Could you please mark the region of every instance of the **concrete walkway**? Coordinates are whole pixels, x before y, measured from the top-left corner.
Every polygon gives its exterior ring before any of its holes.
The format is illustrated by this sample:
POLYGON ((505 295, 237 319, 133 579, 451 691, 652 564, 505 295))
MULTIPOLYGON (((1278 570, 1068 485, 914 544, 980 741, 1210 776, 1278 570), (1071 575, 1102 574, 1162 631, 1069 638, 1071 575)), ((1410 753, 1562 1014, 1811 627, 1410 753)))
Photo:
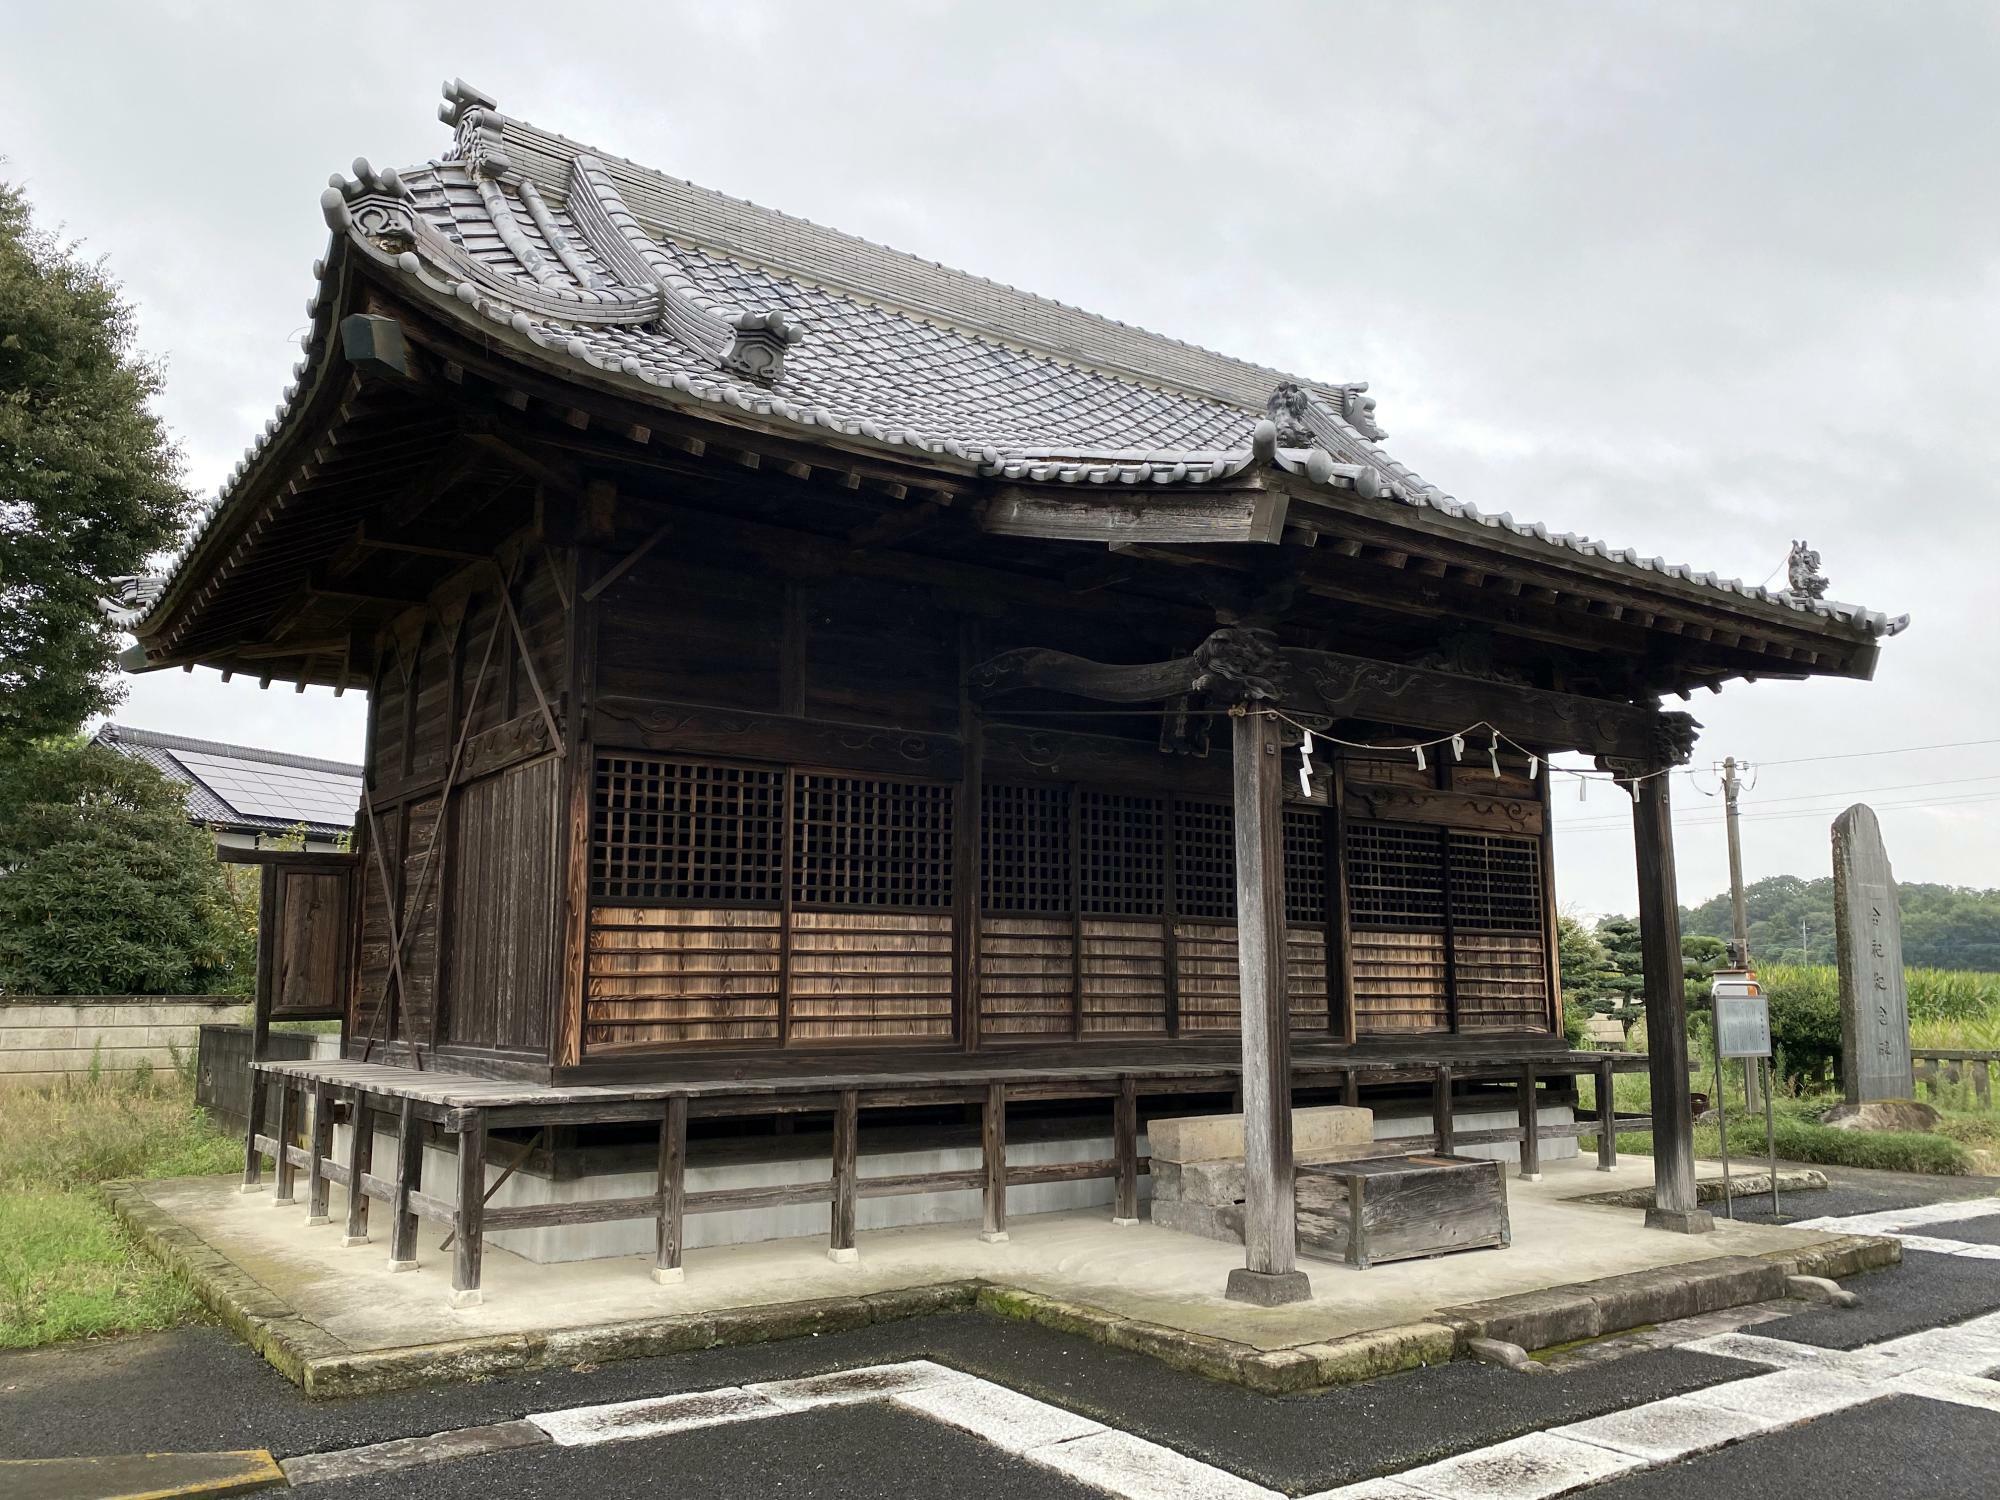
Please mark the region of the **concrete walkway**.
MULTIPOLYGON (((1049 1321, 1266 1389, 1303 1388, 1451 1358, 1470 1325, 1454 1313, 1620 1277, 1622 1313, 1647 1311, 1635 1274, 1672 1270, 1662 1285, 1684 1286, 1747 1265, 1851 1274, 1853 1242, 1802 1228, 1721 1222, 1713 1235, 1685 1236, 1643 1229, 1638 1211, 1579 1200, 1589 1195, 1650 1183, 1651 1161, 1638 1157, 1608 1175, 1582 1163, 1552 1163, 1541 1182, 1508 1182, 1513 1246, 1353 1270, 1339 1263, 1306 1261, 1315 1293, 1308 1303, 1264 1310, 1226 1301, 1222 1289, 1241 1249, 1143 1224, 1116 1228, 1097 1210, 1016 1218, 1007 1243, 982 1243, 974 1225, 915 1226, 863 1235, 858 1263, 832 1264, 819 1238, 690 1251, 682 1284, 657 1286, 640 1258, 538 1265, 494 1249, 486 1255, 484 1303, 464 1310, 449 1306, 450 1255, 438 1253, 438 1231, 426 1229, 415 1272, 391 1273, 383 1245, 342 1248, 338 1202, 330 1226, 306 1227, 303 1209, 240 1193, 224 1178, 138 1184, 122 1191, 119 1210, 161 1250, 188 1263, 209 1301, 289 1375, 325 1392, 376 1388, 410 1370, 471 1373, 795 1335, 868 1321, 972 1303, 1049 1321), (1327 1351, 1361 1349, 1351 1373, 1327 1351), (1831 1246, 1846 1262, 1812 1264, 1831 1246), (1220 1367, 1249 1359, 1249 1374, 1220 1367)), ((1550 1342, 1607 1331, 1605 1315, 1534 1322, 1550 1342)), ((1695 1308, 1677 1303, 1616 1327, 1726 1305, 1726 1287, 1695 1308)))

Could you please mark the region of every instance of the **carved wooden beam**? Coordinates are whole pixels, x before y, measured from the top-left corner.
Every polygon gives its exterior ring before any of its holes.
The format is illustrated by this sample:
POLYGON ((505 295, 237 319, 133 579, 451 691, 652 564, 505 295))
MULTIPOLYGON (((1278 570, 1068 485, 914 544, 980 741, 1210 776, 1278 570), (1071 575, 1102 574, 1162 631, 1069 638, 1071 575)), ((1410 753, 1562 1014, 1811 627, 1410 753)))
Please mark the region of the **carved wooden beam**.
POLYGON ((1367 720, 1423 731, 1452 733, 1484 721, 1518 743, 1537 751, 1570 750, 1678 765, 1690 758, 1698 725, 1690 716, 1645 705, 1564 693, 1334 653, 1294 648, 1271 651, 1269 632, 1237 627, 1217 631, 1189 656, 1148 664, 1105 664, 1054 650, 1027 649, 1004 652, 968 673, 971 694, 982 701, 1016 689, 1043 689, 1114 704, 1158 702, 1183 693, 1204 693, 1214 702, 1266 700, 1300 713, 1339 719, 1367 720))
POLYGON ((1067 486, 1046 490, 1009 486, 1001 488, 983 510, 981 526, 988 534, 1092 542, 1208 543, 1247 542, 1274 544, 1282 541, 1290 498, 1281 489, 1256 487, 1185 491, 1159 491, 1126 487, 1067 486))

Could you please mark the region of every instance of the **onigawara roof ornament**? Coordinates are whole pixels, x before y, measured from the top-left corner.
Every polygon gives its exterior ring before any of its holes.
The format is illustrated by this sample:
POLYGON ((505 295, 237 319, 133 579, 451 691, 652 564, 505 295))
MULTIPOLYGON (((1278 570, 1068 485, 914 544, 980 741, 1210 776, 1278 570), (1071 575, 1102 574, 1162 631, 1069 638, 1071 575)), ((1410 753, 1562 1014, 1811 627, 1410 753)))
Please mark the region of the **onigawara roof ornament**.
POLYGON ((1815 600, 1824 599, 1830 582, 1821 570, 1821 554, 1801 539, 1792 542, 1787 562, 1788 590, 1794 597, 1815 600))

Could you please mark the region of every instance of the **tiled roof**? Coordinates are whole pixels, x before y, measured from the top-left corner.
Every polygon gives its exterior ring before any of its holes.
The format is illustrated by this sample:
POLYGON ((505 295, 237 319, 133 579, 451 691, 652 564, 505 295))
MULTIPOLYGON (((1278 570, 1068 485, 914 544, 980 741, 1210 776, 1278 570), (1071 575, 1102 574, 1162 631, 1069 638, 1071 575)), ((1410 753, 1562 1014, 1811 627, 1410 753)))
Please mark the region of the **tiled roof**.
MULTIPOLYGON (((1260 458, 1325 486, 1384 496, 1543 546, 1824 619, 1869 636, 1897 633, 1908 619, 1760 588, 1459 503, 1385 452, 1365 385, 1311 382, 1108 320, 613 159, 499 113, 491 100, 461 82, 448 85, 442 115, 456 134, 448 157, 398 173, 359 162, 321 196, 338 254, 362 253, 445 304, 668 404, 740 412, 922 455, 968 473, 1041 483, 1193 485, 1237 474, 1260 458)), ((140 628, 170 590, 172 575, 126 580, 107 608, 123 628, 140 628)), ((283 427, 296 385, 217 503, 228 504, 243 473, 283 427)), ((301 379, 328 337, 327 309, 314 299, 315 327, 301 379)))
POLYGON ((336 834, 351 828, 362 790, 362 766, 160 733, 107 723, 95 734, 96 742, 155 767, 170 779, 188 786, 187 804, 190 820, 245 831, 284 831, 303 823, 309 833, 336 834))

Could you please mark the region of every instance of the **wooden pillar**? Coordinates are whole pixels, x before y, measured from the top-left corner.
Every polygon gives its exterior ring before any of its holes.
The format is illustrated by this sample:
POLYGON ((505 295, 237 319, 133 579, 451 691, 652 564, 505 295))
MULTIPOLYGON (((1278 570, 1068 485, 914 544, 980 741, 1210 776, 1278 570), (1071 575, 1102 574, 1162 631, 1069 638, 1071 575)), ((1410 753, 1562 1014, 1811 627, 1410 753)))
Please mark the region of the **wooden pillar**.
POLYGON ((1229 1273, 1227 1296, 1268 1306, 1304 1300, 1312 1295, 1308 1278, 1296 1268, 1296 1208, 1293 1157, 1282 837, 1282 762, 1279 720, 1250 706, 1232 717, 1233 781, 1246 1184, 1244 1217, 1246 1265, 1229 1273))
POLYGON ((273 1128, 276 1187, 273 1205, 291 1205, 295 1200, 295 1170, 288 1153, 293 1123, 293 1089, 288 1075, 278 1074, 275 1079, 278 1093, 277 1112, 273 1128))
POLYGON ((334 1090, 330 1084, 316 1081, 313 1086, 313 1116, 310 1128, 307 1197, 309 1226, 329 1224, 329 1182, 324 1165, 333 1152, 334 1090))
POLYGON ((959 734, 962 750, 962 773, 954 793, 953 868, 954 987, 961 1046, 967 1051, 977 1051, 981 1041, 981 846, 983 834, 983 719, 967 685, 966 674, 980 658, 980 644, 975 623, 966 620, 960 630, 960 691, 959 734))
POLYGON ((483 1215, 486 1187, 486 1111, 474 1108, 458 1134, 457 1198, 453 1223, 454 1253, 451 1306, 465 1307, 479 1305, 483 1247, 483 1215))
POLYGON ((1114 1153, 1116 1170, 1113 1224, 1121 1227, 1138 1224, 1138 1127, 1135 1079, 1128 1074, 1120 1077, 1114 1117, 1114 1153))
POLYGON ((394 1271, 414 1270, 416 1266, 418 1220, 410 1205, 410 1194, 421 1186, 423 1151, 419 1124, 415 1116, 413 1100, 405 1098, 400 1105, 396 1172, 394 1181, 389 1268, 394 1271))
POLYGON ((858 1259, 855 1237, 857 1184, 858 1098, 852 1089, 841 1092, 835 1114, 832 1147, 832 1207, 829 1258, 837 1263, 851 1263, 858 1259))
POLYGON ((1359 1070, 1349 1067, 1343 1075, 1342 1104, 1347 1107, 1359 1107, 1359 1070))
POLYGON ((1646 1225, 1686 1233, 1706 1232, 1714 1227, 1712 1216, 1697 1206, 1684 985, 1668 775, 1661 774, 1635 782, 1634 823, 1645 1005, 1650 1067, 1655 1206, 1647 1212, 1646 1225))
POLYGON ((982 1152, 984 1175, 982 1240, 992 1244, 1008 1240, 1006 1217, 1007 1176, 1006 1157, 1006 1111, 1005 1084, 992 1082, 988 1085, 982 1116, 982 1152))
POLYGON ((595 697, 597 608, 587 590, 603 570, 601 557, 588 546, 575 546, 570 570, 566 668, 564 678, 565 710, 561 723, 564 785, 562 889, 558 930, 561 956, 554 995, 553 1060, 557 1068, 576 1067, 582 1058, 590 894, 590 856, 594 785, 594 752, 590 740, 589 716, 595 697))
POLYGON ((1598 1146, 1598 1169, 1602 1171, 1615 1171, 1617 1164, 1615 1088, 1615 1075, 1613 1062, 1608 1057, 1597 1064, 1597 1090, 1599 1131, 1598 1146))
POLYGON ((652 1276, 656 1283, 671 1284, 684 1280, 682 1261, 684 1231, 686 1150, 688 1103, 686 1095, 674 1095, 666 1100, 659 1147, 658 1188, 660 1203, 657 1228, 656 1255, 652 1276))
POLYGON ((1449 1064, 1439 1064, 1435 1069, 1433 1089, 1433 1122, 1436 1153, 1449 1156, 1453 1148, 1455 1134, 1452 1097, 1453 1071, 1449 1064))
POLYGON ((366 1191, 365 1180, 372 1168, 374 1123, 374 1109, 368 1096, 358 1088, 354 1094, 350 1117, 351 1134, 348 1153, 348 1196, 346 1229, 342 1246, 351 1247, 368 1244, 369 1196, 366 1191))
POLYGON ((1540 1162, 1538 1093, 1536 1067, 1530 1062, 1522 1066, 1519 1083, 1518 1115, 1522 1135, 1519 1154, 1519 1173, 1522 1180, 1539 1181, 1541 1177, 1540 1162))
POLYGON ((258 1070, 253 1060, 250 1070, 250 1088, 247 1105, 244 1168, 240 1191, 247 1193, 261 1191, 262 1159, 263 1154, 257 1138, 263 1133, 269 1080, 267 1075, 258 1070))

